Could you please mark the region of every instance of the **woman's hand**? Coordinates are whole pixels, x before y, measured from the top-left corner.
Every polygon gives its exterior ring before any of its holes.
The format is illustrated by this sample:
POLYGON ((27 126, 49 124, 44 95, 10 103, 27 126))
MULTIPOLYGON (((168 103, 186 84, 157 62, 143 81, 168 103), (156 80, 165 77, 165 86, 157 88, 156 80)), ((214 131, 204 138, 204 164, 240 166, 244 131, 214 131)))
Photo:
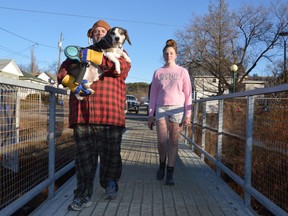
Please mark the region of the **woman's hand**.
POLYGON ((154 122, 154 117, 152 116, 151 115, 148 119, 148 126, 150 130, 153 130, 154 122))
POLYGON ((190 118, 189 117, 185 117, 182 123, 182 126, 185 126, 190 124, 191 122, 190 123, 190 118))

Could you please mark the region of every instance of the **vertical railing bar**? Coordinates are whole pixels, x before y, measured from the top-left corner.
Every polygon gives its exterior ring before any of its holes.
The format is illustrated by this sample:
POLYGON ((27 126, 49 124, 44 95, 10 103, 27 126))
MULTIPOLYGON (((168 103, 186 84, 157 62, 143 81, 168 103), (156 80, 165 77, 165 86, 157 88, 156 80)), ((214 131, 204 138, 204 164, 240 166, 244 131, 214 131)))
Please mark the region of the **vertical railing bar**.
MULTIPOLYGON (((202 150, 205 150, 205 145, 206 139, 205 141, 206 135, 206 102, 204 102, 203 105, 202 123, 202 141, 201 146, 202 150)), ((201 153, 201 159, 204 161, 205 158, 203 153, 201 153)))
MULTIPOLYGON (((192 130, 192 135, 191 139, 193 144, 196 142, 195 141, 196 125, 198 113, 199 109, 198 110, 199 104, 200 103, 196 103, 195 105, 194 103, 193 110, 193 115, 192 130)), ((192 145, 192 150, 194 153, 195 148, 194 145, 192 145)))
MULTIPOLYGON (((52 90, 52 92, 50 92, 49 103, 49 140, 48 138, 49 144, 49 179, 55 179, 55 111, 56 113, 55 104, 55 94, 52 90)), ((54 195, 54 183, 50 185, 48 189, 48 199, 52 198, 54 195)))
MULTIPOLYGON (((221 163, 222 157, 222 143, 223 121, 223 114, 224 104, 224 100, 222 99, 223 100, 218 100, 218 133, 217 150, 217 154, 216 159, 218 163, 221 163)), ((219 178, 220 178, 221 173, 221 169, 217 166, 216 169, 216 173, 219 178)))
POLYGON ((248 96, 247 99, 247 107, 246 126, 246 134, 245 153, 245 165, 244 184, 244 202, 246 206, 250 206, 251 198, 251 196, 246 189, 247 187, 251 187, 252 163, 252 154, 253 134, 253 127, 254 121, 253 123, 254 109, 254 101, 255 103, 254 97, 256 96, 248 96))

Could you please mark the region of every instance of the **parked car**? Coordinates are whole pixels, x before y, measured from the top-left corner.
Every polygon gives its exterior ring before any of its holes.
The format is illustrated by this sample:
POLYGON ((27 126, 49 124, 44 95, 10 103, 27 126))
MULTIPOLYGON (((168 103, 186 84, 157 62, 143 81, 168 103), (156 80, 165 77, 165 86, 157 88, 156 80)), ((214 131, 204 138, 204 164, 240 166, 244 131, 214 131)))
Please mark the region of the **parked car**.
POLYGON ((132 112, 131 111, 136 113, 137 114, 139 113, 140 103, 137 98, 133 95, 126 95, 126 99, 128 106, 128 112, 132 112))

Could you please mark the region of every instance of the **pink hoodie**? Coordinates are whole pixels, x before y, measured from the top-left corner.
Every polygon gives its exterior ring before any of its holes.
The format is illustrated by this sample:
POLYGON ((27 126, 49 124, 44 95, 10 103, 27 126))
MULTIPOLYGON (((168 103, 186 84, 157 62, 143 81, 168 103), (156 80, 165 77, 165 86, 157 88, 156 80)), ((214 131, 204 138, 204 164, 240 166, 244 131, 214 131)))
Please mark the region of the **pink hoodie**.
POLYGON ((185 110, 185 117, 191 117, 192 93, 191 81, 189 75, 188 71, 184 68, 178 65, 172 67, 168 67, 164 66, 158 69, 154 73, 150 92, 149 111, 149 116, 153 116, 157 105, 169 105, 184 106, 185 110))

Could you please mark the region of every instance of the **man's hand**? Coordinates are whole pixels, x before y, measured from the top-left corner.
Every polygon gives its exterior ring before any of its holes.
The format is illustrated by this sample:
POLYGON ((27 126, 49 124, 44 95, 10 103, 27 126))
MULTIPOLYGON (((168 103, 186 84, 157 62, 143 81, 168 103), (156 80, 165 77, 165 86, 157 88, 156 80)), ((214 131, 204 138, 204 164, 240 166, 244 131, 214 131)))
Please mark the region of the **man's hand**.
POLYGON ((185 126, 190 124, 191 122, 190 123, 190 118, 189 117, 185 117, 181 125, 179 126, 185 126))

